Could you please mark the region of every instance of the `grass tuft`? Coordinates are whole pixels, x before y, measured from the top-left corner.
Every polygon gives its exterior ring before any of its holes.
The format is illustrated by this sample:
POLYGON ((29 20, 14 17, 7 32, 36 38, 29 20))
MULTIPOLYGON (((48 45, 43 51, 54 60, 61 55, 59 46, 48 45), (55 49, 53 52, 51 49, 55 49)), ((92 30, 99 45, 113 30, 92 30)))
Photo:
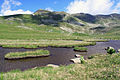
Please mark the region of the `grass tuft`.
POLYGON ((86 47, 74 47, 74 51, 85 52, 88 50, 86 47))

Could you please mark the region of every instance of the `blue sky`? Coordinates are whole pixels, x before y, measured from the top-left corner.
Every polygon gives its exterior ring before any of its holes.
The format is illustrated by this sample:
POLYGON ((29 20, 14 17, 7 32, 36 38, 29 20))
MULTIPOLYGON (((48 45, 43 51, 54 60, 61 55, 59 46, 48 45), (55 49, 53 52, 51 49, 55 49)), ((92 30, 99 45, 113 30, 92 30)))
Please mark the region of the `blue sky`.
POLYGON ((13 7, 13 11, 15 9, 20 9, 29 10, 33 12, 41 8, 44 9, 45 9, 49 7, 55 10, 56 11, 65 11, 65 7, 67 7, 71 1, 74 1, 72 0, 17 0, 22 3, 22 5, 17 7, 13 7))
POLYGON ((54 11, 64 11, 72 14, 75 13, 83 13, 98 14, 107 14, 116 13, 120 13, 120 0, 0 0, 0 15, 9 15, 22 13, 25 14, 30 14, 34 12, 39 9, 46 9, 54 11))
MULTIPOLYGON (((15 6, 11 4, 11 10, 16 10, 21 9, 25 11, 25 10, 29 10, 33 12, 34 12, 39 9, 43 9, 50 8, 54 10, 55 11, 66 11, 66 7, 68 6, 71 1, 74 1, 72 0, 15 0, 13 1, 18 1, 22 4, 19 6, 15 6)), ((5 0, 0 0, 0 9, 1 11, 1 7, 5 0)))

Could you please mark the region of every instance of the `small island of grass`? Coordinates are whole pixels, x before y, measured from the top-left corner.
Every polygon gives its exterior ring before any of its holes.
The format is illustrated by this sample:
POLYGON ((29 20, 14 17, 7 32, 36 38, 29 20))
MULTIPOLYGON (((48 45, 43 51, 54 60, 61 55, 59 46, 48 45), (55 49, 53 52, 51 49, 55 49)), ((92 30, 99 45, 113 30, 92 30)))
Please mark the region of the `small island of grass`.
POLYGON ((46 57, 50 55, 50 52, 47 50, 35 50, 37 51, 33 51, 19 52, 12 52, 5 55, 5 59, 17 59, 28 58, 41 57, 46 57))
POLYGON ((83 52, 87 52, 88 49, 85 47, 74 47, 74 51, 83 52))

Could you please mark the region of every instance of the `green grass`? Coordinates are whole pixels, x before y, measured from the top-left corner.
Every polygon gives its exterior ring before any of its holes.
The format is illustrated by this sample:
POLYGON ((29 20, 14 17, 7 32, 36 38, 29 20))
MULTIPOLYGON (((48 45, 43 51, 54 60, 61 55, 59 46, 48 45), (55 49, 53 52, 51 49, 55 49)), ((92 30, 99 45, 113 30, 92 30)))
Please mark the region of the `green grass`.
POLYGON ((106 42, 110 40, 104 39, 98 39, 100 38, 96 39, 92 38, 94 39, 84 39, 84 41, 91 42, 106 42))
MULTIPOLYGON (((78 32, 70 33, 68 32, 63 30, 59 27, 55 27, 50 25, 39 25, 35 23, 28 20, 29 19, 32 20, 28 17, 30 17, 30 15, 23 15, 23 18, 20 16, 18 17, 22 18, 23 20, 23 22, 15 20, 16 21, 5 20, 0 18, 0 19, 2 22, 0 24, 0 39, 11 40, 39 40, 43 39, 48 40, 78 40, 95 41, 107 41, 103 39, 120 39, 119 35, 120 31, 119 27, 116 27, 107 32, 108 33, 102 34, 92 34, 92 35, 88 33, 76 33, 78 32), (28 22, 24 21, 25 20, 24 19, 29 21, 28 22)), ((68 27, 72 29, 73 28, 78 28, 76 29, 75 30, 75 31, 79 31, 82 29, 78 30, 79 27, 73 27, 72 25, 68 25, 63 23, 60 23, 60 26, 62 26, 66 25, 66 27, 68 27), (63 24, 65 25, 62 25, 63 24)))
MULTIPOLYGON (((2 45, 3 48, 28 48, 28 49, 30 48, 35 49, 33 48, 38 48, 38 46, 36 45, 24 45, 18 44, 20 45, 16 45, 12 44, 14 45, 2 45)), ((42 47, 44 47, 43 45, 42 47)))
POLYGON ((7 59, 17 59, 22 58, 32 57, 36 57, 40 56, 38 57, 43 56, 49 56, 50 54, 48 50, 35 50, 37 51, 33 51, 19 52, 11 52, 6 54, 5 57, 7 59))
POLYGON ((3 73, 0 73, 0 80, 4 80, 3 77, 3 73))
POLYGON ((15 70, 17 71, 11 71, 3 74, 4 79, 7 80, 66 80, 64 79, 69 80, 119 80, 120 78, 120 54, 116 54, 110 55, 106 54, 108 55, 98 55, 93 58, 94 59, 86 60, 84 64, 74 64, 67 66, 62 66, 58 68, 44 67, 42 67, 34 69, 30 69, 26 71, 21 71, 15 70))
POLYGON ((120 33, 120 26, 115 26, 117 27, 112 27, 108 28, 108 29, 104 34, 100 34, 99 32, 99 34, 95 34, 94 37, 99 38, 106 39, 111 40, 109 39, 116 40, 120 40, 120 35, 119 37, 120 33))
MULTIPOLYGON (((28 22, 21 22, 16 20, 14 21, 3 20, 5 19, 1 20, 4 22, 0 23, 0 39, 11 40, 42 40, 40 39, 44 40, 42 39, 49 40, 78 40, 91 39, 95 37, 92 37, 92 36, 85 33, 86 34, 82 33, 70 33, 61 29, 60 27, 56 27, 49 25, 38 25, 34 23, 28 22)), ((29 19, 29 16, 24 15, 25 17, 23 18, 27 19, 27 16, 29 19)), ((69 27, 69 25, 67 25, 65 26, 69 27)), ((59 24, 62 26, 64 25, 59 24)), ((76 30, 78 30, 77 28, 76 30)))
POLYGON ((8 48, 31 48, 46 47, 50 46, 53 47, 67 47, 82 46, 94 45, 97 43, 93 42, 89 42, 81 41, 67 40, 0 40, 0 45, 5 48, 5 47, 8 48))
POLYGON ((55 39, 59 40, 57 39, 67 39, 65 40, 72 39, 77 39, 76 37, 68 34, 67 32, 63 31, 58 27, 48 26, 50 25, 46 26, 48 25, 39 25, 28 23, 24 23, 24 25, 20 25, 22 24, 20 23, 13 22, 11 21, 12 24, 6 24, 10 21, 6 22, 5 22, 1 24, 0 25, 0 32, 1 36, 0 34, 0 39, 6 39, 17 40, 15 39, 19 40, 17 39, 22 40, 34 40, 47 39, 51 40, 55 39))
POLYGON ((80 47, 76 46, 78 47, 74 47, 74 51, 85 52, 88 50, 86 47, 80 47))
POLYGON ((88 59, 93 59, 95 57, 93 56, 88 56, 88 59))

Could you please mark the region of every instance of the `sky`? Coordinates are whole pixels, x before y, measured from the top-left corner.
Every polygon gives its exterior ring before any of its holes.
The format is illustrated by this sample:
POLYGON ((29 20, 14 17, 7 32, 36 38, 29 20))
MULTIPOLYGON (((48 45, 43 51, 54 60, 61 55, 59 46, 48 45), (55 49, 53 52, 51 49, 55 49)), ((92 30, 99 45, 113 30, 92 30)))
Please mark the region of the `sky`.
POLYGON ((95 15, 100 14, 105 14, 103 15, 115 13, 120 13, 120 0, 0 0, 0 16, 8 15, 19 14, 32 14, 39 9, 43 9, 51 11, 63 11, 71 14, 78 13, 87 13, 95 15))

